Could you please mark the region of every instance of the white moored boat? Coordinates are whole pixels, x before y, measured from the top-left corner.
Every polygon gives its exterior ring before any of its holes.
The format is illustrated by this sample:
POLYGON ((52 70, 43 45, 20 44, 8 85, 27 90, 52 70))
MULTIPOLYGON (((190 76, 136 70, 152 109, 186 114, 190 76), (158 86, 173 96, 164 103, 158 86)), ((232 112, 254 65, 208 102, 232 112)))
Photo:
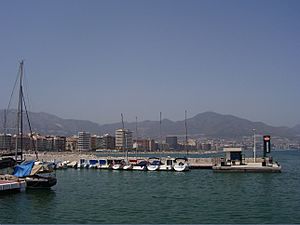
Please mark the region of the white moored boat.
POLYGON ((158 170, 161 164, 161 162, 159 158, 149 158, 148 160, 149 164, 147 166, 147 170, 151 171, 155 171, 158 170))
POLYGON ((122 160, 114 160, 113 164, 112 165, 112 169, 114 170, 118 170, 122 169, 124 165, 124 161, 122 160))
POLYGON ((125 164, 122 169, 125 170, 132 170, 133 166, 133 165, 129 163, 125 163, 125 164))
POLYGON ((167 159, 165 161, 161 162, 161 164, 159 168, 159 170, 164 171, 169 171, 173 170, 173 161, 175 160, 169 157, 167 157, 167 159))
POLYGON ((97 166, 98 169, 109 169, 110 167, 110 165, 109 160, 105 159, 101 159, 100 158, 99 163, 97 166))
POLYGON ((96 169, 98 166, 98 160, 89 160, 89 168, 96 169))
POLYGON ((188 159, 186 158, 176 158, 174 161, 173 169, 176 171, 181 172, 190 170, 189 169, 188 159))
POLYGON ((133 170, 147 170, 147 166, 148 162, 143 160, 141 162, 140 160, 137 164, 133 165, 132 171, 133 170))

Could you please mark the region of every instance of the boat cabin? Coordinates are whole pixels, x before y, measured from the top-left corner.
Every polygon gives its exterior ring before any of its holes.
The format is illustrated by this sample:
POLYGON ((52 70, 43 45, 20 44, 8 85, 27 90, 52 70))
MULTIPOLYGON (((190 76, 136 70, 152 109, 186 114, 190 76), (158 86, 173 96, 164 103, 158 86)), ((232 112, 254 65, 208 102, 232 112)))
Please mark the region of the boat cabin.
POLYGON ((221 165, 243 165, 243 161, 242 148, 224 148, 223 150, 225 153, 225 158, 226 159, 222 158, 221 163, 221 165))

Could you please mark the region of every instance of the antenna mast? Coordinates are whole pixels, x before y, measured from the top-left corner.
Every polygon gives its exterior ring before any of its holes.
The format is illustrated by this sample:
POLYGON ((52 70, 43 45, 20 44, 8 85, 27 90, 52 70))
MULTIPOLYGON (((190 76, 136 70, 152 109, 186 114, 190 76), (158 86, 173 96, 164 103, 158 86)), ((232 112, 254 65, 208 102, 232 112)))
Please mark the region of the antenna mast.
POLYGON ((138 148, 138 129, 137 124, 138 126, 138 119, 136 115, 136 156, 137 158, 138 148))
POLYGON ((5 108, 4 113, 4 145, 5 149, 7 145, 6 142, 6 133, 7 133, 6 129, 7 117, 7 113, 5 108))
POLYGON ((20 146, 21 156, 21 160, 23 160, 23 62, 24 64, 23 59, 20 63, 19 70, 20 75, 19 76, 19 98, 18 103, 17 122, 17 129, 16 142, 16 146, 15 159, 17 162, 18 152, 19 154, 18 147, 18 138, 20 135, 20 146))
POLYGON ((125 157, 128 162, 128 158, 127 143, 127 135, 125 129, 123 117, 123 115, 121 112, 122 125, 123 141, 122 145, 124 153, 125 153, 125 157))
POLYGON ((256 161, 256 138, 255 129, 253 129, 253 157, 255 163, 256 161))
POLYGON ((160 152, 162 152, 163 149, 162 144, 162 127, 161 129, 162 121, 162 112, 160 112, 160 123, 159 121, 160 127, 160 150, 159 148, 160 152))
POLYGON ((187 129, 187 110, 185 110, 185 143, 186 153, 188 156, 188 148, 187 143, 188 145, 187 129))

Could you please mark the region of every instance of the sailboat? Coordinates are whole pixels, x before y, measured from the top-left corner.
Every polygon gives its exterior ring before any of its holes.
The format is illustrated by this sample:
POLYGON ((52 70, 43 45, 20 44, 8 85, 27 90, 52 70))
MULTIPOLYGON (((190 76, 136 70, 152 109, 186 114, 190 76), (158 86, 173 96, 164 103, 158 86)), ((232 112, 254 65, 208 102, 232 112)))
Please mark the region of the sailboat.
POLYGON ((129 161, 128 156, 128 139, 127 134, 125 130, 123 118, 123 113, 122 116, 122 125, 124 133, 125 139, 125 159, 122 163, 122 169, 125 170, 132 170, 133 166, 129 161))
MULTIPOLYGON (((171 158, 169 156, 168 158, 162 161, 160 161, 160 164, 158 170, 166 171, 170 171, 173 170, 173 159, 169 159, 171 158)), ((160 123, 159 121, 160 129, 160 147, 159 149, 161 153, 163 149, 162 138, 162 127, 161 129, 162 121, 162 114, 160 111, 160 123)))
MULTIPOLYGON (((189 170, 189 166, 187 157, 182 157, 184 158, 177 158, 174 160, 174 164, 173 166, 174 170, 180 172, 184 171, 188 171, 189 170)), ((187 141, 188 143, 187 136, 187 112, 185 109, 185 145, 186 155, 188 155, 188 150, 187 141)))
POLYGON ((49 188, 56 184, 57 180, 53 172, 53 168, 46 164, 42 164, 37 163, 36 166, 33 161, 28 162, 24 162, 23 153, 23 133, 24 135, 23 126, 23 112, 25 109, 25 112, 30 132, 30 137, 32 141, 32 147, 34 148, 36 157, 36 161, 38 161, 38 154, 35 147, 33 134, 25 101, 24 96, 23 87, 24 65, 24 61, 21 61, 19 67, 19 75, 18 73, 19 81, 19 97, 18 101, 17 122, 17 130, 16 141, 15 156, 15 160, 20 164, 15 166, 13 174, 14 176, 24 178, 26 182, 28 188, 35 187, 45 187, 49 188), (21 141, 19 146, 18 139, 21 141))
POLYGON ((140 171, 144 171, 147 170, 147 166, 148 162, 143 159, 138 159, 139 144, 138 143, 138 120, 136 116, 136 154, 135 159, 132 159, 131 158, 130 163, 132 166, 132 170, 140 171))
POLYGON ((154 157, 152 157, 148 159, 148 163, 149 162, 147 166, 147 170, 151 171, 155 171, 158 170, 161 164, 160 158, 154 157))
MULTIPOLYGON (((124 126, 123 115, 121 112, 122 126, 122 148, 123 152, 125 149, 125 158, 126 158, 128 154, 127 149, 127 136, 124 126), (126 145, 125 147, 123 146, 126 145)), ((115 170, 119 170, 123 169, 124 165, 125 165, 125 161, 123 160, 114 160, 113 162, 112 169, 115 170)))

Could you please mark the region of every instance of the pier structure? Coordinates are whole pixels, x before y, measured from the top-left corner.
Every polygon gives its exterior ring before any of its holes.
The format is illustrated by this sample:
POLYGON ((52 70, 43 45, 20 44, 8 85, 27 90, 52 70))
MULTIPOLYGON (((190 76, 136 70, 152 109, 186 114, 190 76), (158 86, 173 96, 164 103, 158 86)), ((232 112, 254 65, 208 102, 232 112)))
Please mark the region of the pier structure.
POLYGON ((244 156, 242 153, 242 148, 224 148, 225 158, 221 158, 216 162, 214 164, 212 168, 214 172, 272 172, 270 173, 277 172, 281 172, 281 167, 277 162, 273 162, 273 161, 272 157, 264 157, 259 160, 258 159, 254 153, 253 161, 249 163, 249 160, 246 161, 244 156))
POLYGON ((1 175, 0 178, 0 193, 7 192, 11 192, 18 191, 20 192, 25 191, 26 187, 26 184, 25 180, 16 178, 10 175, 1 175))
MULTIPOLYGON (((218 165, 221 166, 221 164, 226 166, 223 170, 230 171, 236 171, 240 169, 240 171, 245 171, 249 168, 249 171, 258 172, 267 172, 272 171, 280 172, 281 168, 282 167, 276 166, 275 162, 270 163, 270 158, 256 157, 255 163, 253 162, 253 158, 240 157, 238 151, 234 149, 235 153, 231 154, 229 149, 225 151, 229 151, 227 154, 229 158, 232 156, 231 160, 223 158, 217 157, 189 157, 188 159, 189 169, 212 169, 217 170, 218 165), (262 167, 264 169, 259 169, 262 167), (258 170, 255 169, 259 168, 258 170), (221 162, 224 161, 224 163, 221 162)), ((86 161, 93 160, 120 161, 124 160, 124 156, 103 156, 96 154, 78 154, 66 153, 50 154, 47 153, 43 154, 39 154, 40 160, 46 162, 66 162, 70 164, 69 166, 78 163, 81 159, 85 159, 86 161)), ((129 156, 128 159, 130 161, 134 160, 147 161, 150 157, 134 156, 129 156)), ((173 158, 167 157, 160 157, 160 161, 165 161, 173 158)), ((31 159, 34 155, 25 155, 26 159, 31 159)))

